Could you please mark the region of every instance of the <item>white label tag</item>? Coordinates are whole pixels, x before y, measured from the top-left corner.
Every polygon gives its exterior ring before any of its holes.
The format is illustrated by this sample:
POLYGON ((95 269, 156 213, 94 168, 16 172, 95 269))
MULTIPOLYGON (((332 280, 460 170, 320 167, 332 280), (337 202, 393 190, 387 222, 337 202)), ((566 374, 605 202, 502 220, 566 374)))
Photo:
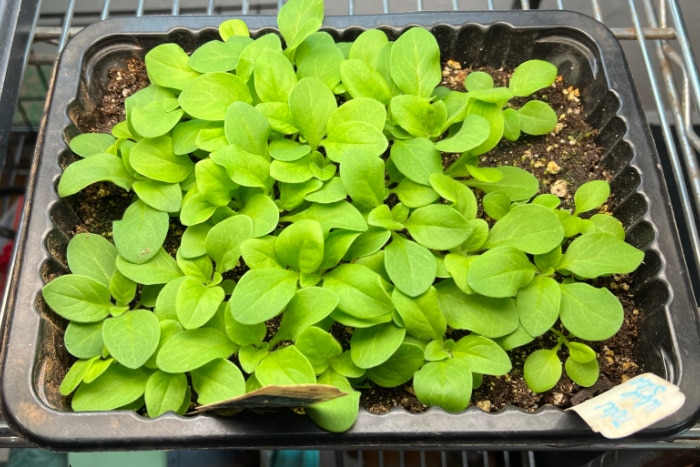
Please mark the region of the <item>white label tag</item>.
POLYGON ((676 412, 684 403, 685 397, 678 387, 651 373, 644 373, 625 382, 596 397, 569 409, 578 413, 595 432, 600 432, 605 438, 616 439, 628 436, 639 431, 676 412))

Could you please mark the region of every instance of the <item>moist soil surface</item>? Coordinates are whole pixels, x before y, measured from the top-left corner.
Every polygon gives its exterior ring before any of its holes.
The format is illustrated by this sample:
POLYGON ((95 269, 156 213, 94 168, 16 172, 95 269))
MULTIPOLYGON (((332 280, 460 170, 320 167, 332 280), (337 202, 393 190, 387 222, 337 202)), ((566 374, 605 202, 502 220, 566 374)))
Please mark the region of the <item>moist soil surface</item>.
MULTIPOLYGON (((552 86, 536 93, 534 97, 549 102, 559 117, 559 123, 552 133, 539 137, 524 136, 515 142, 503 140, 496 149, 482 156, 481 166, 514 165, 530 171, 539 179, 542 193, 551 193, 559 197, 564 207, 571 207, 576 189, 586 181, 611 178, 599 165, 602 150, 596 143, 597 132, 585 122, 578 89, 568 86, 559 78, 552 86)), ((594 285, 609 287, 622 303, 625 311, 625 319, 621 330, 609 340, 587 343, 596 351, 601 377, 591 388, 584 388, 572 382, 565 374, 552 390, 539 394, 531 392, 523 379, 522 370, 525 358, 536 349, 554 347, 555 338, 544 337, 526 346, 510 351, 513 369, 505 376, 484 376, 481 386, 473 391, 472 404, 485 411, 494 412, 511 405, 530 412, 546 404, 567 408, 582 402, 640 373, 640 368, 634 360, 634 350, 637 337, 637 324, 639 312, 629 291, 632 278, 625 276, 613 276, 594 285)), ((108 82, 94 111, 79 116, 77 124, 81 132, 109 132, 114 125, 125 118, 123 100, 150 83, 142 59, 132 58, 123 67, 110 70, 108 82)), ((110 234, 112 220, 119 218, 131 201, 131 195, 111 184, 100 182, 71 197, 70 202, 83 222, 74 231, 110 234)), ((384 413, 395 407, 402 407, 411 412, 419 412, 428 408, 417 400, 410 383, 390 389, 369 385, 362 389, 361 406, 373 413, 384 413)), ((443 84, 454 89, 463 89, 463 82, 468 73, 475 71, 448 60, 443 67, 443 84)), ((496 86, 506 84, 511 72, 501 69, 479 69, 492 74, 496 86)), ((181 226, 173 224, 171 228, 171 251, 175 251, 177 239, 183 230, 181 226)), ((615 204, 613 198, 602 210, 611 212, 615 204)), ((567 357, 565 348, 559 352, 563 360, 567 357)), ((522 104, 516 100, 513 105, 522 104)))

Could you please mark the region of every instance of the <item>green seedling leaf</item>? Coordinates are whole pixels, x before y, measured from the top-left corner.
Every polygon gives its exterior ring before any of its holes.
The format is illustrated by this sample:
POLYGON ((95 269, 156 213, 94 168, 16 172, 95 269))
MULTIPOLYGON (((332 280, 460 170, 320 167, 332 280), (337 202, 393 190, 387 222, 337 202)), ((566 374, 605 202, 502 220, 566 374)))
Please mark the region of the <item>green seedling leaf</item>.
POLYGON ((478 147, 486 141, 489 136, 491 131, 491 127, 488 121, 484 118, 478 115, 473 114, 466 117, 460 129, 454 134, 435 143, 435 148, 442 152, 453 153, 460 153, 468 151, 478 147))
POLYGON ((354 364, 361 368, 367 369, 375 367, 387 361, 397 350, 403 341, 406 334, 406 329, 398 327, 393 323, 385 323, 365 328, 357 329, 353 332, 350 344, 351 357, 354 364))
POLYGON ((105 346, 116 361, 128 368, 135 369, 142 366, 157 349, 160 336, 160 327, 158 319, 153 312, 145 310, 133 310, 116 317, 105 320, 103 327, 103 337, 105 346))
MULTIPOLYGON (((625 240, 625 231, 622 223, 611 215, 605 214, 594 214, 589 220, 594 232, 610 234, 620 240, 625 240)), ((591 233, 591 232, 583 230, 583 233, 591 233)))
POLYGON ((545 102, 537 100, 531 100, 524 104, 521 108, 516 111, 520 125, 520 131, 527 134, 534 135, 544 135, 549 133, 554 130, 558 122, 558 118, 555 111, 545 102))
POLYGON ((183 88, 178 98, 181 108, 192 117, 210 121, 223 121, 230 103, 241 101, 252 104, 252 98, 246 83, 239 76, 222 72, 212 72, 200 76, 188 82, 183 88))
POLYGON ((379 228, 370 228, 370 229, 362 233, 352 244, 344 256, 343 259, 350 261, 354 258, 364 257, 375 253, 383 247, 390 238, 391 232, 387 230, 379 228))
POLYGON ((81 323, 92 323, 100 321, 108 316, 112 306, 110 294, 107 285, 91 277, 74 274, 68 274, 56 278, 43 287, 42 295, 47 304, 59 315, 68 320, 81 323))
POLYGON ((376 68, 379 64, 382 51, 389 42, 388 38, 382 30, 376 29, 369 29, 362 32, 352 43, 349 53, 349 59, 355 59, 362 60, 371 66, 376 68))
POLYGON ((276 139, 270 142, 269 147, 269 153, 273 159, 286 162, 291 162, 296 161, 308 155, 310 155, 311 149, 308 145, 299 143, 297 141, 284 138, 276 139))
POLYGON ((304 78, 299 80, 290 93, 289 100, 289 107, 294 124, 312 148, 316 149, 326 133, 328 120, 337 107, 336 99, 331 90, 320 80, 313 78, 304 78))
POLYGON ((267 189, 267 185, 270 180, 270 163, 265 157, 247 152, 237 145, 230 145, 221 148, 210 154, 211 159, 219 165, 225 167, 230 178, 236 183, 242 186, 267 189))
POLYGON ((121 220, 113 221, 113 238, 117 251, 122 258, 132 263, 143 264, 155 256, 163 245, 169 229, 169 218, 168 213, 156 210, 139 200, 135 200, 126 210, 121 220))
POLYGON ((213 216, 217 209, 217 206, 209 202, 206 195, 200 192, 195 184, 183 198, 182 207, 180 213, 180 222, 186 226, 192 226, 206 222, 213 216))
POLYGON ((205 240, 205 247, 207 254, 216 262, 216 270, 221 273, 234 269, 239 263, 241 253, 240 244, 253 236, 253 223, 252 219, 244 215, 237 215, 220 222, 210 229, 205 240))
POLYGON ((99 154, 108 152, 109 148, 113 146, 117 139, 113 136, 109 134, 99 133, 85 133, 77 135, 70 140, 69 145, 70 149, 77 155, 84 158, 99 154))
POLYGON ((132 263, 120 257, 117 258, 116 267, 126 277, 139 284, 148 285, 164 284, 183 276, 174 258, 167 253, 163 248, 159 248, 155 256, 145 263, 140 264, 132 263))
POLYGON ((468 364, 472 372, 483 374, 496 375, 504 375, 512 369, 512 365, 508 354, 494 341, 485 337, 472 334, 458 340, 452 350, 452 354, 457 358, 465 360, 468 364))
POLYGON ((447 109, 442 101, 438 101, 433 105, 428 98, 411 95, 398 95, 391 99, 389 107, 392 122, 405 130, 410 135, 415 137, 434 138, 440 135, 445 122, 447 118, 447 109))
POLYGON ((168 213, 174 213, 181 209, 183 195, 181 187, 178 183, 168 183, 151 180, 139 180, 134 182, 132 188, 140 200, 154 209, 168 213))
POLYGON ((188 406, 183 407, 189 395, 187 376, 181 373, 175 374, 170 374, 159 371, 155 371, 150 377, 147 382, 144 395, 147 412, 150 418, 155 418, 167 412, 174 412, 180 414, 184 414, 188 406))
POLYGON ((397 187, 393 188, 391 191, 396 194, 403 205, 409 208, 416 208, 426 206, 433 203, 439 199, 440 197, 433 188, 414 182, 408 178, 403 178, 397 187))
POLYGON ((145 59, 146 68, 150 82, 159 86, 181 90, 190 82, 200 76, 200 73, 192 69, 188 64, 189 58, 188 54, 178 45, 174 43, 159 44, 146 54, 145 59))
POLYGON ((466 185, 477 188, 486 193, 495 192, 501 192, 509 196, 512 201, 524 201, 533 197, 539 191, 539 183, 536 177, 530 173, 522 169, 511 166, 503 166, 494 168, 502 174, 499 180, 491 182, 486 182, 475 179, 470 179, 465 181, 466 185))
POLYGON ((115 270, 109 284, 110 293, 117 303, 117 305, 125 305, 130 303, 135 298, 137 289, 137 284, 133 281, 127 278, 117 270, 115 270))
POLYGON ((489 297, 500 298, 515 297, 520 289, 526 286, 530 283, 537 271, 536 266, 530 262, 528 258, 523 252, 516 248, 508 246, 494 247, 480 255, 471 262, 468 275, 468 284, 476 292, 489 297))
POLYGON ((191 119, 177 124, 173 129, 171 133, 172 137, 173 151, 176 155, 183 155, 191 153, 199 149, 205 149, 198 144, 200 134, 206 130, 222 129, 222 122, 214 122, 197 119, 191 119))
POLYGON ((574 215, 600 208, 608 199, 610 195, 610 186, 608 182, 603 180, 593 180, 585 183, 578 188, 574 196, 575 208, 574 215))
POLYGON ((493 192, 485 195, 482 200, 482 203, 484 211, 488 216, 495 220, 499 220, 505 216, 511 210, 511 203, 510 199, 506 194, 499 192, 493 192))
POLYGON ((370 124, 380 131, 383 131, 387 116, 386 107, 375 99, 359 97, 345 102, 333 112, 328 121, 328 127, 333 128, 347 122, 365 122, 370 124))
POLYGON ((235 320, 244 324, 255 324, 266 321, 280 314, 296 293, 298 276, 297 272, 276 268, 254 269, 248 271, 242 276, 233 292, 229 301, 229 308, 235 320))
POLYGON ((644 258, 644 252, 608 233, 589 233, 576 238, 568 247, 556 270, 568 271, 584 278, 593 278, 610 274, 624 274, 633 272, 641 263, 644 258))
POLYGON ((429 98, 435 88, 440 82, 442 78, 442 73, 440 63, 440 50, 434 35, 425 29, 414 27, 404 32, 394 43, 391 49, 390 60, 390 71, 392 79, 403 93, 425 98, 429 98))
POLYGON ((243 375, 238 367, 230 361, 225 359, 217 359, 191 372, 192 383, 194 389, 197 393, 197 404, 204 405, 240 396, 245 393, 245 381, 243 375))
POLYGON ((330 232, 325 240, 324 257, 319 270, 324 271, 332 268, 338 265, 350 248, 353 243, 360 235, 358 232, 353 232, 341 230, 335 230, 337 231, 330 232))
POLYGON ((287 306, 283 315, 277 332, 271 342, 273 344, 285 340, 289 340, 296 341, 299 336, 305 329, 318 323, 327 317, 335 308, 339 301, 338 296, 333 292, 325 288, 317 287, 310 287, 297 290, 294 296, 287 306))
POLYGON ((314 177, 314 173, 311 169, 311 156, 306 156, 294 162, 286 162, 275 160, 272 161, 270 165, 270 176, 274 179, 280 182, 293 184, 302 183, 307 181, 314 177))
POLYGON ((195 165, 195 181, 198 193, 204 196, 207 202, 214 206, 220 207, 228 205, 231 201, 233 191, 238 187, 228 176, 226 169, 222 166, 217 164, 210 158, 199 160, 195 165))
POLYGON ((555 350, 540 349, 535 351, 527 357, 524 365, 523 372, 524 378, 529 388, 535 393, 546 392, 554 387, 561 377, 562 373, 562 365, 555 350))
POLYGON ((241 53, 238 64, 236 68, 236 75, 240 77, 244 82, 248 82, 254 73, 254 67, 257 60, 265 50, 271 50, 282 53, 282 46, 280 37, 276 34, 263 34, 247 45, 241 53))
POLYGON ((475 100, 468 106, 468 114, 480 116, 490 123, 490 128, 489 135, 483 143, 470 151, 470 155, 480 155, 485 153, 494 148, 499 142, 503 136, 505 124, 503 113, 500 105, 486 102, 479 100, 475 100))
POLYGON ((564 240, 564 229, 559 219, 552 210, 543 206, 531 204, 527 204, 514 207, 494 225, 489 234, 485 247, 492 248, 499 246, 511 246, 529 254, 541 254, 549 252, 564 240))
POLYGON ((385 152, 388 146, 388 142, 384 134, 372 124, 364 121, 351 121, 341 123, 336 126, 329 127, 328 137, 321 142, 326 150, 328 158, 332 161, 338 163, 342 163, 344 156, 348 155, 354 157, 361 153, 366 157, 371 156, 380 156, 385 152))
POLYGON ((60 385, 59 390, 60 394, 64 396, 69 396, 83 381, 84 376, 86 375, 95 359, 100 357, 96 357, 88 360, 82 359, 75 361, 64 377, 60 385))
POLYGON ((271 198, 262 194, 255 194, 246 201, 244 207, 238 212, 251 218, 253 222, 253 237, 261 237, 272 232, 276 228, 279 221, 279 209, 271 198))
POLYGON ((304 409, 313 421, 320 427, 331 432, 341 433, 350 429, 356 421, 359 411, 359 405, 361 393, 358 391, 353 391, 346 379, 330 371, 328 371, 319 377, 319 384, 329 384, 340 388, 348 393, 347 395, 330 400, 314 404, 304 409), (343 382, 338 382, 342 378, 343 382))
POLYGON ((387 83, 379 71, 363 60, 357 59, 349 59, 344 61, 340 65, 340 71, 342 82, 348 92, 352 98, 371 98, 383 104, 388 104, 391 97, 390 89, 387 83))
POLYGON ((449 253, 443 259, 444 266, 448 274, 459 288, 459 289, 468 294, 475 293, 468 284, 468 275, 471 264, 476 257, 477 256, 465 256, 461 254, 449 253))
POLYGON ((64 198, 77 193, 88 186, 101 181, 108 181, 127 191, 131 189, 134 178, 124 166, 122 159, 116 156, 105 153, 100 153, 72 163, 63 171, 57 189, 59 196, 64 198))
POLYGON ((447 250, 458 246, 468 238, 468 221, 456 210, 450 206, 438 204, 417 208, 404 224, 415 241, 427 248, 438 250, 447 250))
POLYGON ((186 228, 183 234, 178 252, 180 254, 186 259, 196 258, 206 254, 205 241, 207 235, 212 226, 210 223, 201 223, 203 224, 193 225, 186 228))
POLYGON ((419 297, 413 298, 406 296, 397 289, 392 292, 392 300, 407 332, 411 335, 419 339, 427 340, 434 339, 439 339, 445 334, 447 325, 441 310, 437 292, 432 286, 429 290, 419 297))
POLYGON ((425 362, 423 355, 423 348, 419 344, 407 340, 402 343, 397 350, 387 361, 380 365, 369 369, 366 372, 367 377, 378 386, 391 388, 399 386, 409 381, 425 362))
MULTIPOLYGON (((257 323, 252 325, 248 325, 235 321, 231 313, 224 312, 224 324, 228 337, 234 342, 242 347, 251 346, 260 346, 265 336, 267 331, 265 323, 257 323)), ((222 306, 226 309, 226 303, 222 306)))
POLYGON ((296 346, 291 345, 271 352, 260 362, 255 371, 255 376, 262 386, 275 385, 283 385, 316 384, 316 378, 313 367, 309 361, 296 346))
POLYGON ((212 361, 219 359, 227 359, 238 347, 223 332, 210 328, 200 328, 191 330, 184 330, 170 337, 162 346, 157 354, 156 363, 159 369, 167 373, 186 373, 202 367, 212 361))
POLYGON ((90 383, 84 383, 80 385, 73 396, 71 403, 72 409, 77 412, 98 411, 108 411, 121 408, 137 400, 144 394, 147 382, 151 373, 143 369, 130 369, 118 364, 112 364, 96 379, 90 383))
POLYGON ((394 235, 390 244, 385 247, 384 264, 388 275, 399 291, 411 297, 416 297, 427 291, 435 280, 437 271, 437 264, 433 255, 427 248, 405 238, 401 235, 394 235))
POLYGON ((487 297, 477 294, 465 294, 451 281, 442 281, 436 285, 440 307, 449 326, 455 329, 468 330, 488 338, 498 338, 509 334, 516 330, 519 324, 515 301, 509 298, 495 298, 487 297))
POLYGON ((220 287, 208 287, 204 285, 197 279, 189 278, 182 282, 177 293, 176 304, 176 311, 178 319, 185 329, 195 329, 200 327, 207 323, 215 314, 219 306, 224 301, 224 290, 220 287))
MULTIPOLYGON (((497 168, 489 167, 481 167, 467 163, 464 167, 468 175, 481 182, 492 183, 499 182, 503 178, 503 174, 497 168)), ((458 162, 452 165, 459 165, 459 162, 458 162)))
POLYGON ((283 266, 288 266, 303 273, 309 274, 315 272, 320 267, 324 254, 324 240, 323 231, 320 223, 312 220, 300 220, 286 227, 279 235, 275 245, 275 252, 283 266))
POLYGON ((69 322, 66 328, 64 339, 66 350, 79 359, 87 359, 101 355, 104 345, 102 334, 102 329, 103 321, 95 323, 87 323, 69 322))
POLYGON ((83 377, 83 381, 88 384, 91 383, 101 376, 111 366, 116 362, 114 358, 110 357, 103 359, 94 356, 91 360, 91 364, 89 368, 83 377))
POLYGON ((242 257, 247 266, 253 269, 281 267, 274 251, 274 244, 277 237, 268 236, 260 238, 253 238, 243 241, 240 246, 242 257))
POLYGON ((525 331, 521 324, 514 332, 499 338, 493 340, 498 343, 498 345, 506 351, 514 349, 533 342, 535 338, 525 331))
POLYGON ((521 127, 520 118, 518 113, 515 109, 511 108, 503 109, 504 125, 504 132, 503 136, 507 139, 511 141, 516 141, 519 139, 521 132, 521 127))
POLYGON ((533 59, 522 63, 514 70, 509 83, 509 87, 515 96, 522 97, 528 96, 538 90, 552 85, 557 75, 557 67, 547 61, 533 59))
POLYGON ((565 370, 567 375, 577 384, 584 387, 591 387, 598 381, 599 375, 599 365, 596 359, 591 360, 585 363, 582 363, 575 360, 571 356, 565 360, 565 370))
POLYGON ((344 263, 324 275, 323 288, 334 292, 339 298, 338 308, 345 313, 362 320, 382 322, 385 317, 392 314, 394 310, 394 306, 384 285, 381 276, 367 267, 359 264, 344 263))
POLYGON ((268 153, 268 140, 271 130, 270 124, 260 110, 245 102, 234 102, 227 108, 224 123, 224 130, 229 143, 237 146, 246 152, 266 157, 268 153))
POLYGON ((181 327, 177 319, 177 315, 175 310, 176 304, 177 292, 182 282, 186 280, 185 276, 184 276, 169 282, 163 286, 157 294, 154 311, 156 315, 161 321, 168 320, 176 323, 181 327))
POLYGON ((596 352, 589 346, 583 343, 574 341, 567 341, 566 345, 569 351, 570 358, 579 363, 587 363, 592 361, 596 359, 596 352))
POLYGON ((333 371, 347 378, 359 378, 365 375, 365 370, 358 367, 353 363, 350 355, 350 351, 346 350, 340 355, 332 360, 331 361, 331 366, 333 371))
MULTIPOLYGON (((214 40, 205 43, 198 47, 189 57, 188 64, 192 69, 200 73, 219 72, 227 72, 235 69, 238 63, 240 55, 246 43, 252 42, 250 39, 246 38, 241 41, 236 40, 229 42, 225 42, 214 40)), ((237 39, 243 39, 243 37, 237 37, 237 39)))
POLYGON ((559 285, 555 280, 549 277, 539 276, 533 279, 528 285, 518 291, 516 299, 516 306, 521 324, 530 336, 540 336, 547 332, 556 322, 559 316, 561 297, 559 285))
MULTIPOLYGON (((248 345, 241 348, 238 353, 238 358, 242 369, 247 373, 252 374, 255 370, 262 359, 266 357, 269 353, 269 344, 265 343, 262 343, 259 348, 254 345, 248 345)), ((250 387, 252 377, 254 383, 259 384, 253 375, 246 381, 246 390, 249 391, 255 388, 250 387)))
POLYGON ((614 335, 620 328, 624 319, 624 310, 617 298, 606 288, 597 288, 585 283, 570 283, 561 285, 561 301, 560 318, 564 326, 573 334, 581 339, 592 341, 598 341, 607 339, 614 335))
POLYGON ((399 140, 395 141, 391 148, 390 155, 390 160, 402 174, 412 181, 424 185, 430 185, 430 176, 433 174, 441 174, 443 168, 441 155, 432 142, 426 138, 413 138, 406 140, 399 140))
POLYGON ((69 241, 66 252, 67 262, 70 269, 74 274, 90 277, 108 286, 110 281, 116 268, 115 264, 117 253, 116 249, 110 241, 99 235, 84 233, 79 233, 69 241))
POLYGON ((426 363, 420 370, 415 373, 413 383, 415 392, 420 401, 427 405, 436 405, 442 407, 445 411, 456 413, 465 410, 471 397, 473 380, 470 367, 464 360, 448 358, 440 361, 426 363))
POLYGON ((494 84, 493 78, 488 73, 481 71, 474 71, 467 75, 464 82, 465 88, 469 91, 490 89, 493 88, 494 84))
POLYGON ((310 362, 316 375, 323 373, 329 366, 331 360, 341 354, 343 350, 339 342, 328 332, 314 326, 306 328, 298 337, 296 341, 296 347, 310 362))
POLYGON ((161 137, 150 139, 143 139, 137 142, 131 149, 129 161, 134 170, 145 177, 154 180, 169 183, 178 183, 183 181, 193 173, 194 169, 194 164, 187 155, 178 155, 174 154, 172 146, 172 139, 168 136, 161 136, 161 137))
POLYGON ((453 203, 454 207, 468 220, 472 220, 476 217, 477 209, 478 208, 476 198, 471 189, 462 183, 444 174, 432 174, 429 178, 430 185, 441 197, 453 203))
POLYGON ((440 339, 430 341, 425 347, 424 352, 424 357, 426 361, 441 361, 452 357, 451 352, 454 347, 455 342, 451 339, 446 340, 440 339))
POLYGON ((281 219, 284 221, 296 222, 302 219, 308 219, 315 220, 321 223, 324 231, 328 231, 335 228, 340 229, 363 232, 367 230, 367 224, 360 211, 351 204, 346 201, 339 201, 339 202, 327 204, 313 204, 308 208, 295 215, 281 219))
POLYGON ((247 24, 241 19, 229 19, 222 22, 219 26, 219 33, 223 41, 228 41, 232 38, 237 37, 249 37, 250 33, 247 24))
POLYGON ((341 82, 340 68, 341 64, 345 59, 343 52, 336 46, 334 42, 328 45, 321 45, 312 49, 302 57, 301 48, 297 49, 296 57, 297 73, 298 79, 307 78, 315 78, 321 81, 330 89, 335 89, 341 82))
POLYGON ((323 0, 300 0, 293 2, 288 2, 280 8, 277 18, 277 22, 280 32, 286 43, 287 49, 294 49, 300 45, 304 40, 312 34, 318 31, 323 22, 323 0))
POLYGON ((340 177, 337 176, 333 177, 320 188, 310 193, 304 197, 304 200, 314 203, 329 204, 335 203, 346 199, 348 195, 347 190, 340 177))
POLYGON ((294 68, 288 59, 281 53, 268 49, 262 52, 255 62, 254 69, 254 82, 256 93, 262 102, 288 102, 289 95, 292 89, 297 82, 297 77, 294 68))
MULTIPOLYGON (((134 106, 129 116, 129 121, 135 131, 141 136, 145 138, 155 138, 167 134, 181 119, 184 113, 178 106, 172 110, 165 110, 163 101, 154 101, 144 106, 134 106)), ((170 98, 173 102, 177 103, 176 97, 173 93, 170 98)))
POLYGON ((340 163, 340 177, 345 188, 354 202, 371 208, 377 206, 383 202, 387 195, 387 191, 384 185, 385 169, 384 160, 368 151, 358 151, 351 153, 345 153, 342 157, 340 163))

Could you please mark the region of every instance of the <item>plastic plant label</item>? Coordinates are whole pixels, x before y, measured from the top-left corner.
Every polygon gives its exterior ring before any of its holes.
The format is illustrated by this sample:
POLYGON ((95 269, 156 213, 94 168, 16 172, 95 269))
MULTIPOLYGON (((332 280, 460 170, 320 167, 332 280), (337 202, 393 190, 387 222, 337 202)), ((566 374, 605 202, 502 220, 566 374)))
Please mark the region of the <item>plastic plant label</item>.
POLYGON ((274 385, 264 387, 235 398, 200 406, 187 415, 193 415, 208 412, 215 412, 221 415, 233 415, 245 409, 263 409, 296 408, 305 407, 320 402, 331 400, 348 394, 336 387, 322 384, 308 384, 304 385, 292 385, 288 386, 274 385))
POLYGON ((681 393, 678 387, 651 373, 645 373, 635 377, 616 387, 594 398, 569 409, 578 413, 593 430, 600 433, 608 439, 619 439, 635 433, 663 419, 679 410, 685 400, 685 395, 681 393))

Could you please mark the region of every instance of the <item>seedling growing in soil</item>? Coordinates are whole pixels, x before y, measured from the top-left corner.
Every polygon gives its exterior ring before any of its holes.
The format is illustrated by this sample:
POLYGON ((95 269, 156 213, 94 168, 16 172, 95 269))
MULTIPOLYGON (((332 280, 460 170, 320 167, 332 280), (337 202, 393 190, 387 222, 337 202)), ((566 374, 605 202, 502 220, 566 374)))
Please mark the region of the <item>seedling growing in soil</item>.
POLYGON ((549 333, 556 335, 556 347, 532 352, 525 365, 525 380, 535 392, 550 389, 561 376, 560 348, 567 347, 566 373, 579 384, 592 385, 599 374, 594 352, 584 342, 612 337, 622 323, 622 306, 610 291, 590 284, 596 277, 633 272, 644 254, 624 241, 622 225, 608 214, 594 214, 609 198, 608 182, 594 180, 577 189, 573 213, 560 207, 558 198, 540 194, 535 176, 517 167, 479 167, 479 158, 502 140, 551 133, 558 121, 552 107, 529 96, 555 82, 557 67, 539 60, 528 60, 515 69, 507 86, 498 88, 485 72, 470 73, 462 91, 443 88, 440 51, 433 35, 423 28, 410 28, 393 40, 380 30, 366 30, 351 43, 339 42, 322 30, 322 0, 290 0, 278 12, 279 33, 251 37, 245 24, 236 19, 221 24, 221 36, 189 54, 176 44, 161 44, 144 57, 151 85, 125 100, 126 118, 108 134, 79 134, 68 143, 79 159, 66 168, 57 187, 60 196, 70 196, 97 182, 109 182, 133 194, 133 203, 114 221, 111 237, 79 233, 68 243, 67 260, 71 273, 54 279, 42 289, 45 302, 68 322, 65 345, 76 360, 60 387, 76 411, 130 408, 154 417, 169 411, 185 414, 192 403, 201 405, 228 399, 268 385, 326 384, 341 388, 347 395, 305 409, 322 428, 344 432, 355 422, 361 388, 370 383, 390 388, 410 383, 421 402, 456 412, 465 409, 483 374, 502 375, 512 370, 507 351, 549 333))

